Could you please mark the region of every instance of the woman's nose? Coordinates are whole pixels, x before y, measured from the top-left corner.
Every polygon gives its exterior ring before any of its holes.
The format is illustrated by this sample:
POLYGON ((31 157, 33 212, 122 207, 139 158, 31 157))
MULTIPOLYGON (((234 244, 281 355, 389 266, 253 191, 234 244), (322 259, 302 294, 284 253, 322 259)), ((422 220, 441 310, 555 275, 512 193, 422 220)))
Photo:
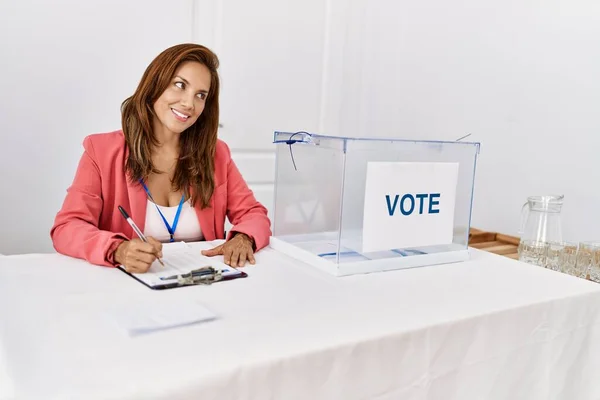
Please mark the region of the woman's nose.
POLYGON ((190 110, 193 109, 194 103, 194 96, 192 95, 183 95, 181 99, 180 98, 180 103, 186 110, 190 110))

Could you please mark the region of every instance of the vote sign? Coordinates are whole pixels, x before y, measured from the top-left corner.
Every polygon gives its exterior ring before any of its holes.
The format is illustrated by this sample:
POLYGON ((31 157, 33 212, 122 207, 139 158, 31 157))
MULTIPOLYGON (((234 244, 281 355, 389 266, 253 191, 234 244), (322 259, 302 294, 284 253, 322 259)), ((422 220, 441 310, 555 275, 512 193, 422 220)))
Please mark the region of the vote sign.
POLYGON ((457 180, 459 167, 459 163, 431 162, 368 162, 367 169, 363 222, 362 251, 367 252, 452 243, 457 180))

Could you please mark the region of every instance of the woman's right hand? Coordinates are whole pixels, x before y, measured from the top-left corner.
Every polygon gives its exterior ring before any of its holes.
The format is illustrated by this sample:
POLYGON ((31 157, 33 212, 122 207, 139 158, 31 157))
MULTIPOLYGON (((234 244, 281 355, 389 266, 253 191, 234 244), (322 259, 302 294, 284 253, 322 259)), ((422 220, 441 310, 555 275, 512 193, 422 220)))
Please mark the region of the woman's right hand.
POLYGON ((145 242, 138 238, 122 242, 117 248, 114 254, 114 261, 123 266, 128 273, 146 273, 154 261, 157 257, 162 258, 162 243, 151 237, 147 237, 148 243, 145 242))

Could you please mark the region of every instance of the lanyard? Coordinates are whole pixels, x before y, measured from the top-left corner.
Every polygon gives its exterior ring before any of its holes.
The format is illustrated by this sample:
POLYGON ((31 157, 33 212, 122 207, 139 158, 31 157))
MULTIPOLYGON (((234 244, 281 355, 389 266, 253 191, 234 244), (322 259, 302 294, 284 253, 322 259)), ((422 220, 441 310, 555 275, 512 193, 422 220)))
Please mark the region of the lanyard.
POLYGON ((178 206, 175 217, 173 221, 173 225, 171 226, 166 219, 158 206, 154 200, 149 190, 142 179, 139 180, 151 201, 155 204, 156 208, 160 215, 170 235, 170 243, 175 241, 174 237, 175 231, 177 227, 179 218, 185 198, 185 194, 183 194, 178 206))

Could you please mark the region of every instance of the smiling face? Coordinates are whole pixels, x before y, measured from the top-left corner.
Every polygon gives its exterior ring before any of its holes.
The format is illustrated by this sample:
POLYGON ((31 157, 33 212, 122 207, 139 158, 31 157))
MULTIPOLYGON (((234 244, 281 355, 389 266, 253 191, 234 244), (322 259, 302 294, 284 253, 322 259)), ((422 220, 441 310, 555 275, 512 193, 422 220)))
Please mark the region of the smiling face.
POLYGON ((211 73, 207 67, 197 62, 189 61, 179 66, 167 88, 156 101, 153 106, 154 111, 153 122, 155 134, 165 133, 180 134, 195 123, 204 110, 206 100, 211 84, 211 73))

